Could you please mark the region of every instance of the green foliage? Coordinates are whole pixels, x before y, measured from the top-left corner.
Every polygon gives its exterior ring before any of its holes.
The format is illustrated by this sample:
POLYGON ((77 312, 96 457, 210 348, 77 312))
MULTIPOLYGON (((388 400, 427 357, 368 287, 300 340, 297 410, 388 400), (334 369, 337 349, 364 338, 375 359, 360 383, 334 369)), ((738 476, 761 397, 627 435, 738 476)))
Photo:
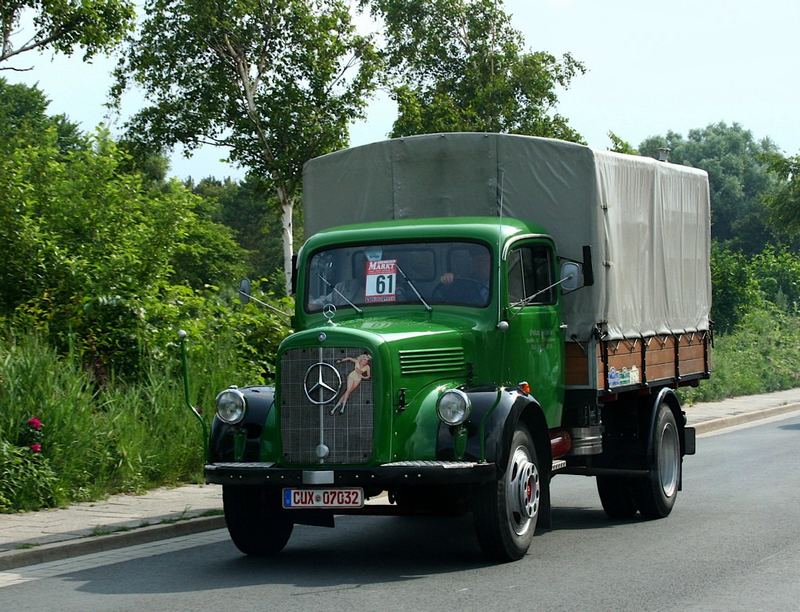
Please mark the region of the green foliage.
POLYGON ((361 0, 362 7, 368 5, 372 14, 385 22, 385 49, 393 97, 398 103, 399 115, 393 127, 392 136, 437 132, 466 131, 506 132, 555 137, 578 142, 583 141, 563 116, 551 112, 557 102, 557 91, 568 87, 572 79, 585 71, 584 66, 567 53, 559 59, 549 53, 525 51, 522 35, 511 26, 509 16, 498 0, 361 0))
POLYGON ((640 154, 658 158, 658 148, 665 146, 670 148, 670 162, 705 169, 709 175, 712 221, 712 236, 717 240, 735 249, 748 253, 756 253, 775 240, 775 232, 768 224, 768 214, 762 199, 775 183, 764 160, 764 155, 777 151, 776 146, 768 138, 757 142, 750 132, 735 123, 730 126, 721 122, 702 129, 690 130, 687 139, 671 131, 665 136, 656 136, 647 139, 639 145, 640 154))
POLYGON ((83 48, 85 61, 99 53, 111 50, 133 24, 135 15, 133 2, 129 0, 4 0, 0 6, 0 32, 2 36, 0 43, 0 69, 14 69, 4 64, 29 51, 41 51, 48 49, 70 55, 76 47, 83 48), (33 33, 21 33, 19 26, 22 13, 33 12, 33 33), (15 45, 16 39, 24 41, 15 45))
POLYGON ((797 314, 800 303, 800 255, 785 249, 779 250, 770 246, 762 252, 750 257, 713 242, 711 255, 712 297, 712 318, 717 332, 724 334, 733 332, 750 313, 760 311, 767 307, 773 307, 789 315, 797 314))
POLYGON ((764 156, 768 169, 777 178, 777 183, 769 193, 765 194, 765 202, 768 208, 771 220, 780 235, 787 238, 792 242, 797 242, 797 235, 800 230, 800 155, 792 157, 784 157, 776 152, 768 152, 764 156))
POLYGON ((15 148, 27 145, 37 145, 47 141, 49 131, 54 128, 56 136, 55 144, 60 153, 83 147, 84 141, 77 125, 69 121, 64 115, 48 116, 46 112, 49 101, 41 90, 21 84, 9 84, 6 79, 0 77, 0 128, 0 155, 6 156, 15 148))
POLYGON ((710 380, 701 382, 699 388, 681 391, 683 398, 689 402, 718 400, 726 397, 762 393, 800 386, 800 318, 798 307, 800 300, 800 255, 789 251, 769 248, 751 258, 714 242, 711 261, 713 292, 712 318, 715 323, 716 336, 712 356, 712 375, 710 380))
POLYGON ((637 150, 629 143, 612 131, 608 131, 608 136, 612 143, 611 151, 621 153, 633 155, 638 155, 639 151, 637 150))
POLYGON ((800 386, 800 317, 789 315, 774 306, 768 305, 745 314, 732 333, 716 336, 711 362, 712 376, 708 381, 701 381, 699 388, 680 391, 683 398, 686 402, 713 401, 735 396, 771 392, 800 386))
POLYGON ((16 446, 0 438, 0 512, 11 512, 21 510, 35 510, 54 505, 57 499, 57 479, 46 458, 39 454, 35 454, 25 447, 16 446))
POLYGON ((220 283, 233 285, 244 272, 245 252, 236 244, 230 229, 214 221, 215 209, 176 181, 158 183, 143 178, 127 155, 102 131, 81 139, 81 147, 60 149, 57 128, 43 112, 47 101, 31 89, 12 91, 11 99, 26 96, 37 103, 25 113, 6 113, 6 119, 23 116, 2 142, 8 153, 0 158, 0 226, 0 312, 24 326, 43 330, 64 350, 68 338, 72 338, 102 384, 111 374, 112 364, 117 373, 128 374, 137 371, 142 353, 150 350, 152 335, 147 335, 149 312, 159 308, 161 300, 174 293, 173 284, 185 284, 196 290, 220 283))
MULTIPOLYGON (((145 361, 138 381, 128 382, 116 379, 98 390, 76 353, 60 354, 36 333, 7 333, 0 345, 0 511, 27 510, 91 499, 118 491, 138 491, 163 484, 174 484, 200 478, 203 460, 201 430, 183 402, 181 382, 177 375, 179 359, 175 333, 163 331, 164 337, 172 337, 160 347, 162 354, 145 361), (44 423, 42 453, 34 454, 26 447, 19 447, 21 426, 34 414, 44 423)), ((204 408, 205 419, 212 419, 215 394, 233 381, 243 384, 263 382, 264 363, 275 351, 279 337, 287 331, 278 321, 260 315, 248 306, 215 323, 204 311, 199 319, 188 320, 192 402, 204 408)))
POLYGON ((800 312, 800 254, 785 249, 779 250, 774 247, 769 247, 761 253, 754 256, 749 265, 750 269, 758 284, 763 297, 787 313, 795 313, 800 312))
POLYGON ((293 209, 301 181, 302 166, 308 159, 346 145, 348 124, 362 114, 368 94, 372 92, 378 60, 370 41, 355 33, 347 3, 342 0, 318 0, 312 3, 301 0, 228 0, 220 2, 185 2, 181 0, 147 0, 139 32, 128 40, 128 51, 118 66, 112 97, 118 102, 130 78, 143 88, 148 104, 128 125, 130 138, 144 141, 154 148, 182 143, 188 152, 201 144, 210 143, 227 147, 231 158, 268 182, 281 208, 284 269, 287 281, 291 270, 293 209))
POLYGON ((711 261, 712 298, 712 318, 716 331, 723 334, 731 332, 747 313, 759 308, 764 304, 758 282, 749 263, 749 259, 742 253, 728 249, 715 242, 712 244, 711 261))
MULTIPOLYGON (((200 195, 214 211, 212 215, 214 220, 232 229, 235 238, 239 245, 248 251, 246 274, 251 277, 268 279, 263 285, 272 292, 282 294, 284 285, 281 261, 282 250, 281 235, 281 220, 277 203, 262 180, 250 173, 243 181, 237 183, 229 179, 222 181, 211 178, 202 179, 197 185, 192 187, 193 193, 200 195)), ((297 228, 302 227, 302 211, 299 207, 294 210, 293 226, 297 228)), ((298 248, 302 243, 302 231, 295 231, 293 247, 298 248)))

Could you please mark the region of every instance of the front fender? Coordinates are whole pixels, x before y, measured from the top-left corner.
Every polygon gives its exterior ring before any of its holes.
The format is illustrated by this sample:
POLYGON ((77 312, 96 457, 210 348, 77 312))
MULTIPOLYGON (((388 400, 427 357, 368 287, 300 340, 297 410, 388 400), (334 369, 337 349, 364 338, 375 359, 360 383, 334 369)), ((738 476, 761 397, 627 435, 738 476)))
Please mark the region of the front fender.
POLYGON ((549 469, 551 458, 550 454, 549 431, 539 404, 533 396, 522 393, 519 389, 483 387, 464 391, 469 395, 472 405, 472 412, 464 427, 467 437, 465 450, 462 457, 457 453, 457 441, 458 429, 440 423, 437 441, 437 460, 459 460, 482 461, 496 464, 499 475, 505 470, 508 451, 515 426, 520 420, 525 423, 534 439, 541 464, 549 469))
POLYGON ((260 461, 260 455, 261 439, 265 424, 274 403, 275 391, 273 387, 254 386, 239 389, 245 397, 247 408, 245 416, 241 422, 234 425, 227 424, 215 416, 212 423, 209 448, 209 458, 211 462, 238 461, 260 461), (244 451, 242 457, 235 457, 236 436, 244 437, 244 451))

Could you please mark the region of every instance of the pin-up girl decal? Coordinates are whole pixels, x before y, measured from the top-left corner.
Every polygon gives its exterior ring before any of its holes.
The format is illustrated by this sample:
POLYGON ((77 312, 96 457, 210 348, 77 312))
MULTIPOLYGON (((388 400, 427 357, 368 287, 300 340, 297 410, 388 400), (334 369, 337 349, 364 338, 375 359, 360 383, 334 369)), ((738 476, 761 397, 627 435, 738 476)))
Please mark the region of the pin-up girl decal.
POLYGON ((341 363, 349 361, 355 365, 354 369, 348 374, 347 381, 347 386, 345 391, 330 412, 331 416, 339 409, 339 414, 343 414, 348 400, 351 395, 359 386, 363 380, 369 380, 371 376, 370 356, 366 354, 362 354, 357 357, 346 357, 338 360, 337 363, 341 363))

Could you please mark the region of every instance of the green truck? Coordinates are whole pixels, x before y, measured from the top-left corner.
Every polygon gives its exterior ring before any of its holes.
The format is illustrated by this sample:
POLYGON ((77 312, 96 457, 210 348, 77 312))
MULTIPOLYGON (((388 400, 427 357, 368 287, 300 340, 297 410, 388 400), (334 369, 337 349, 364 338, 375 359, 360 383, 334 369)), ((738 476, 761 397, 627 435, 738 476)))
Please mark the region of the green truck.
POLYGON ((224 514, 233 543, 247 555, 270 555, 283 550, 296 523, 333 527, 336 514, 472 513, 478 541, 489 558, 515 560, 526 554, 536 529, 552 525, 550 483, 557 473, 595 477, 602 507, 611 519, 667 517, 681 488, 683 456, 695 453, 695 431, 688 426, 674 389, 709 377, 710 225, 708 180, 705 172, 655 160, 598 151, 573 143, 513 135, 457 133, 415 136, 356 147, 311 160, 304 169, 305 243, 297 256, 295 331, 279 345, 275 386, 230 387, 219 394, 209 442, 206 481, 223 485, 224 514))

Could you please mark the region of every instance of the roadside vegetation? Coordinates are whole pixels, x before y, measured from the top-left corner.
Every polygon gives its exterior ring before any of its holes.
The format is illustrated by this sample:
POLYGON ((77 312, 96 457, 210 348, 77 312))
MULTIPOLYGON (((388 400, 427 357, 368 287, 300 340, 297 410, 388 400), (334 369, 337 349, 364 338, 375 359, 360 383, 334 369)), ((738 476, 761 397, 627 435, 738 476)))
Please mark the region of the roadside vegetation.
POLYGON ((713 315, 716 331, 712 353, 712 377, 697 388, 682 392, 684 399, 690 402, 719 400, 728 397, 777 391, 800 386, 800 255, 787 249, 777 250, 769 245, 763 252, 751 256, 715 245, 712 251, 713 315))
MULTIPOLYGON (((24 11, 33 11, 42 27, 33 49, 83 53, 87 58, 116 49, 121 53, 111 103, 119 102, 131 80, 145 91, 146 104, 117 138, 101 126, 88 133, 62 115, 49 115, 46 92, 0 78, 0 512, 31 510, 161 485, 198 481, 202 467, 200 427, 184 405, 177 332, 187 330, 192 400, 211 421, 215 393, 232 381, 249 385, 273 380, 276 345, 289 331, 286 317, 237 300, 235 286, 241 276, 253 277, 256 296, 284 311, 292 311, 285 272, 292 253, 302 242, 301 171, 304 161, 347 144, 349 122, 360 115, 376 87, 386 89, 399 106, 392 135, 442 131, 498 131, 583 140, 556 108, 559 94, 587 69, 578 59, 529 50, 498 1, 438 0, 422 3, 362 0, 357 4, 384 24, 385 37, 356 34, 347 4, 339 0, 285 2, 293 31, 261 24, 260 3, 249 0, 216 3, 214 11, 175 0, 147 0, 138 21, 128 0, 102 0, 103 12, 76 1, 68 14, 51 14, 48 3, 19 2, 0 15, 6 37, 0 70, 23 70, 27 47, 13 36, 24 11), (165 152, 179 142, 189 149, 208 142, 226 147, 232 160, 250 171, 242 182, 211 177, 183 182, 169 178, 165 152)), ((711 184, 715 337, 712 379, 683 394, 689 402, 796 387, 800 370, 800 157, 787 157, 767 138, 758 141, 742 126, 719 123, 683 134, 653 136, 635 148, 611 132, 613 150, 656 157, 659 147, 669 147, 671 161, 707 169, 711 184)))

